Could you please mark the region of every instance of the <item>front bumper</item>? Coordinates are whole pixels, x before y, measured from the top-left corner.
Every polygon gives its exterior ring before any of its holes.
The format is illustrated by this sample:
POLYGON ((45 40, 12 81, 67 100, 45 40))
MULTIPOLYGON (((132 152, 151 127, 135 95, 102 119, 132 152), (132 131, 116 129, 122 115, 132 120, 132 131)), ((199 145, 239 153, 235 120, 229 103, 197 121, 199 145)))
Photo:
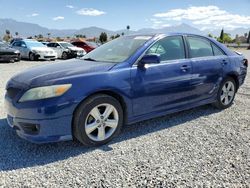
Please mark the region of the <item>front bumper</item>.
POLYGON ((55 53, 36 53, 35 55, 37 59, 46 59, 44 60, 49 59, 57 59, 57 54, 55 53))
POLYGON ((59 104, 51 105, 47 106, 46 104, 40 103, 29 105, 20 104, 16 103, 7 96, 5 96, 5 105, 7 112, 7 119, 8 123, 17 133, 20 137, 34 143, 43 143, 63 141, 72 139, 72 133, 71 129, 72 115, 73 109, 75 108, 75 104, 59 104), (70 112, 72 113, 66 113, 66 111, 70 112))
POLYGON ((13 61, 19 61, 20 59, 20 53, 15 53, 17 54, 8 55, 4 55, 0 56, 0 61, 8 61, 6 62, 13 61))

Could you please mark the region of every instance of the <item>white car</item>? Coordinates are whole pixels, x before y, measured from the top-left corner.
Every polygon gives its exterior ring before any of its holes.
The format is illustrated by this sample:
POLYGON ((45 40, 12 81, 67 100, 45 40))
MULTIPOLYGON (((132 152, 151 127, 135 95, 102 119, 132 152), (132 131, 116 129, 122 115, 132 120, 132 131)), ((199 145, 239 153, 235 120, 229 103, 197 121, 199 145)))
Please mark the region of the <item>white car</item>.
POLYGON ((13 42, 12 44, 12 48, 14 48, 20 51, 20 54, 21 58, 27 58, 31 60, 32 61, 40 59, 51 60, 55 60, 57 57, 57 53, 52 49, 51 49, 44 45, 40 42, 33 40, 29 39, 25 39, 23 40, 18 40, 13 42))
POLYGON ((51 48, 57 52, 58 59, 59 58, 66 59, 70 58, 81 57, 85 55, 86 55, 86 51, 84 49, 74 46, 71 44, 67 42, 52 42, 46 45, 51 48))

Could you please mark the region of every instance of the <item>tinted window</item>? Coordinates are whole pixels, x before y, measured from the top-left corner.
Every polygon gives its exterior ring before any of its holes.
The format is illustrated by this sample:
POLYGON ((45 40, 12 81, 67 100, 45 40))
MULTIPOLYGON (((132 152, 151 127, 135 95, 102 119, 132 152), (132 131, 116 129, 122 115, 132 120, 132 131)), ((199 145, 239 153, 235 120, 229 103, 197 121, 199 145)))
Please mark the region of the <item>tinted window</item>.
POLYGON ((26 47, 28 46, 24 43, 26 42, 21 41, 21 47, 26 47))
POLYGON ((49 47, 54 47, 54 43, 50 43, 46 45, 49 47))
POLYGON ((212 44, 213 52, 214 52, 214 56, 219 56, 224 55, 224 51, 223 53, 222 50, 218 47, 216 45, 212 44))
POLYGON ((21 46, 21 42, 19 40, 18 42, 14 42, 13 45, 14 46, 20 47, 21 46))
POLYGON ((185 57, 185 52, 184 47, 183 40, 181 36, 177 36, 173 37, 167 37, 156 42, 147 52, 147 54, 156 54, 160 55, 160 60, 163 61, 171 60, 184 59, 185 57))
POLYGON ((190 48, 190 56, 193 58, 198 57, 202 57, 213 56, 213 53, 211 45, 209 41, 205 39, 203 39, 199 37, 187 37, 190 48))

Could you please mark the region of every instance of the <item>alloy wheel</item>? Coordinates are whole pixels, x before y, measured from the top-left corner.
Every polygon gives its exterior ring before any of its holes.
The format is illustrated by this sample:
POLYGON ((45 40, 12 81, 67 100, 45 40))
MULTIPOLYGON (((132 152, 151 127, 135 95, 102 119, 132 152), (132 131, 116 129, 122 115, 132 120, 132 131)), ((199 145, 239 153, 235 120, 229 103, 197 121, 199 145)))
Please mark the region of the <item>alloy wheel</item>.
POLYGON ((114 133, 118 126, 119 121, 119 117, 118 112, 114 106, 110 104, 105 103, 97 106, 92 109, 87 116, 85 123, 85 131, 87 135, 91 140, 96 141, 102 141, 108 139, 114 133))
POLYGON ((227 105, 229 105, 232 101, 234 97, 235 93, 235 87, 232 81, 229 81, 225 82, 225 83, 222 88, 220 98, 222 104, 226 106, 227 105))

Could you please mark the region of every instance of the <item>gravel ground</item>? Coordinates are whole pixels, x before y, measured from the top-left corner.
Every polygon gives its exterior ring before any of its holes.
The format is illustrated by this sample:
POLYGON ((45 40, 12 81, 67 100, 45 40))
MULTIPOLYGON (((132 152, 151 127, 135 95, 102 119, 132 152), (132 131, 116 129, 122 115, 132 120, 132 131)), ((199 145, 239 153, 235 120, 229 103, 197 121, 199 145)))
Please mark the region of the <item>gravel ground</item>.
MULTIPOLYGON (((17 72, 29 67, 52 62, 21 62, 13 64, 0 64, 0 187, 125 187, 217 187, 250 187, 250 114, 249 110, 250 102, 250 76, 237 94, 234 105, 230 108, 223 111, 218 111, 209 105, 147 121, 124 127, 121 135, 108 145, 96 148, 87 148, 71 141, 51 144, 39 145, 32 144, 21 139, 7 126, 3 104, 4 87, 8 79, 17 72)), ((247 55, 250 60, 250 51, 243 51, 247 55)))

